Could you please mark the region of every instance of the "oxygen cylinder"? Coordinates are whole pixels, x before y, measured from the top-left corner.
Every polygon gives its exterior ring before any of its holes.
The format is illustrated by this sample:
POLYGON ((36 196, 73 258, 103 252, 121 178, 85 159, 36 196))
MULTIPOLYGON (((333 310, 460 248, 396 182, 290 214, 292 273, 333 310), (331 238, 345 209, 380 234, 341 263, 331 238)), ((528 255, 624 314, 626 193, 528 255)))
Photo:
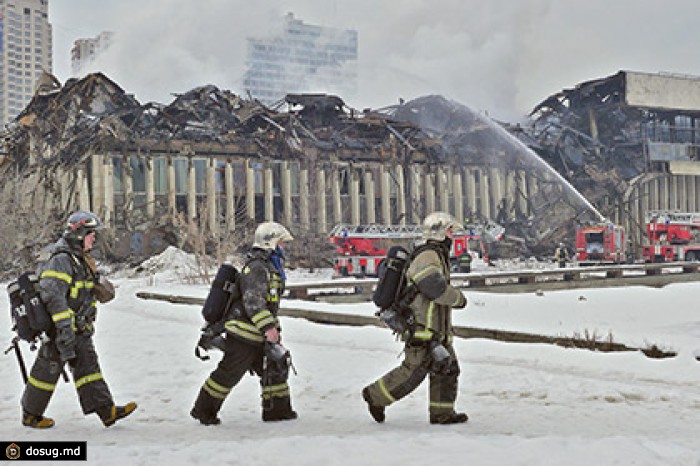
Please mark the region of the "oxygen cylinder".
POLYGON ((394 246, 389 249, 386 258, 381 262, 378 282, 372 297, 373 302, 381 309, 386 309, 391 307, 402 287, 404 280, 404 271, 410 255, 404 247, 400 246, 394 246))
POLYGON ((222 264, 219 269, 211 286, 202 310, 202 315, 207 322, 212 323, 219 321, 223 318, 229 304, 233 302, 240 297, 240 291, 238 283, 239 272, 235 267, 229 264, 222 264))

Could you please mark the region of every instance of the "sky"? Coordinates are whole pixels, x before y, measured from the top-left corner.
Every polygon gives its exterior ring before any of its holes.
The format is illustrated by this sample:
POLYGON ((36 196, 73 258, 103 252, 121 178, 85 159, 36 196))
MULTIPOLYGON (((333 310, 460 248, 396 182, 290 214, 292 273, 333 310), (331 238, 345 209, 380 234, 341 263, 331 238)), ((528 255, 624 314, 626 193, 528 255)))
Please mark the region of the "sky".
MULTIPOLYGON (((607 353, 542 344, 506 343, 483 339, 456 339, 455 346, 461 369, 456 409, 469 413, 468 423, 451 426, 431 426, 428 422, 427 381, 411 394, 387 409, 387 422, 378 425, 370 417, 359 391, 399 363, 402 346, 385 328, 313 324, 300 318, 282 317, 283 341, 291 352, 298 374, 290 377, 293 408, 300 414, 296 421, 277 423, 261 422, 258 379, 246 375, 223 404, 220 426, 204 427, 187 415, 203 381, 215 367, 221 353, 212 353, 211 361, 201 362, 192 354, 202 321, 199 306, 140 300, 135 294, 140 291, 206 297, 207 285, 192 283, 192 272, 201 270, 192 257, 172 248, 143 264, 141 271, 106 272, 117 286, 117 299, 99 308, 94 339, 104 375, 118 404, 134 400, 140 405, 135 413, 106 430, 95 416, 82 416, 73 387, 60 381, 46 414, 56 419, 55 427, 43 431, 21 427, 19 401, 23 385, 12 353, 0 359, 0 437, 4 441, 87 440, 87 464, 112 465, 198 464, 273 465, 423 465, 428 464, 513 465, 700 465, 700 361, 700 322, 697 311, 700 289, 699 283, 673 284, 660 289, 640 287, 554 291, 545 293, 505 294, 465 291, 469 306, 453 314, 457 325, 564 336, 594 332, 630 346, 644 347, 653 344, 678 355, 670 359, 649 359, 640 352, 607 353)), ((371 316, 375 310, 371 303, 334 304, 283 299, 282 306, 371 316)), ((301 282, 329 276, 330 270, 313 274, 290 270, 289 282, 301 282)), ((7 312, 0 314, 0 342, 10 341, 7 312)), ((7 295, 0 292, 0 308, 7 309, 7 295)), ((30 363, 36 355, 23 346, 25 357, 30 363)))
MULTIPOLYGON (((428 94, 440 94, 500 120, 518 121, 547 96, 585 81, 607 76, 622 70, 700 75, 700 63, 695 58, 700 32, 697 23, 700 5, 695 1, 618 0, 614 2, 599 0, 491 0, 404 0, 400 2, 384 0, 272 0, 261 2, 238 0, 160 0, 147 2, 134 0, 102 0, 98 6, 92 0, 50 0, 49 18, 54 28, 54 72, 62 82, 70 76, 70 50, 75 39, 93 37, 105 29, 120 33, 117 43, 90 71, 101 70, 141 101, 171 102, 173 93, 181 93, 208 83, 242 94, 241 77, 244 72, 246 37, 265 37, 288 11, 306 23, 359 31, 359 94, 341 97, 353 108, 378 108, 428 94)), ((314 92, 329 92, 333 90, 319 89, 314 92)))

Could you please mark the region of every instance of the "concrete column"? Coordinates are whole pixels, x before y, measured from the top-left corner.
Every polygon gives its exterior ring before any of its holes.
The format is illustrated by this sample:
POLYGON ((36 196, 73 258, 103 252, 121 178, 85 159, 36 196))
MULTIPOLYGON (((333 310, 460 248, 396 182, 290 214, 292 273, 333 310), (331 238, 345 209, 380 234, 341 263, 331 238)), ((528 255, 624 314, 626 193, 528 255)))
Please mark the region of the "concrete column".
MULTIPOLYGON (((466 204, 467 210, 470 214, 472 216, 478 212, 478 202, 476 176, 476 170, 470 168, 465 170, 464 176, 465 176, 466 204)), ((470 221, 474 221, 471 217, 470 221)))
POLYGON ((426 216, 436 211, 436 200, 435 173, 427 171, 424 176, 425 193, 426 211, 426 216))
POLYGON ((669 175, 669 181, 667 194, 669 201, 669 208, 672 210, 680 210, 680 202, 678 194, 679 190, 679 176, 669 175))
POLYGON ((86 174, 86 168, 84 163, 83 165, 79 166, 77 174, 77 184, 79 192, 78 206, 80 210, 89 211, 91 210, 88 184, 86 174))
POLYGON ((216 187, 216 168, 217 160, 213 157, 209 157, 206 170, 206 199, 207 207, 208 225, 209 229, 215 237, 219 237, 218 207, 218 199, 216 187))
MULTIPOLYGON (((273 172, 270 166, 266 165, 264 169, 264 217, 265 221, 274 221, 274 185, 273 172)), ((283 200, 283 207, 286 212, 286 210, 290 199, 285 197, 285 193, 283 188, 282 192, 283 200)), ((286 225, 290 224, 283 219, 280 220, 286 225)), ((284 181, 284 175, 282 173, 282 181, 284 181)), ((284 168, 281 170, 284 173, 284 168)))
POLYGON ((648 212, 652 209, 650 204, 651 188, 651 182, 647 181, 642 184, 639 188, 640 201, 641 219, 644 219, 648 212))
POLYGON ((678 184, 678 209, 684 212, 689 212, 688 205, 688 201, 687 190, 686 186, 688 177, 685 174, 680 176, 676 176, 678 184))
POLYGON ((399 224, 404 225, 406 224, 406 216, 407 212, 406 205, 406 193, 404 175, 402 166, 398 165, 395 167, 396 173, 397 185, 397 204, 399 217, 400 219, 399 224))
POLYGON ((114 227, 114 173, 111 154, 106 154, 103 159, 104 167, 104 211, 102 214, 102 220, 107 227, 114 227))
POLYGON ((289 162, 284 161, 281 170, 282 180, 283 212, 283 220, 285 225, 291 225, 293 221, 294 206, 292 201, 291 180, 291 170, 289 162))
POLYGON ((317 207, 317 219, 316 224, 318 233, 328 233, 330 229, 328 226, 327 218, 326 195, 326 175, 324 167, 318 167, 316 174, 316 185, 317 207))
POLYGON ((492 211, 490 205, 490 183, 491 179, 488 175, 488 173, 486 170, 478 169, 480 173, 480 181, 479 186, 480 198, 480 202, 479 211, 480 215, 486 219, 492 219, 492 211))
POLYGON ((246 211, 248 218, 254 221, 256 219, 255 208, 255 172, 250 159, 245 159, 246 183, 246 211))
POLYGON ((172 157, 168 157, 167 162, 167 180, 168 184, 167 188, 168 192, 168 208, 170 212, 173 217, 177 214, 176 193, 176 180, 175 165, 172 157))
POLYGON ((121 159, 123 164, 122 171, 123 178, 122 182, 124 198, 124 202, 123 209, 127 212, 133 211, 135 207, 134 202, 133 177, 133 171, 130 163, 131 159, 129 155, 121 159))
POLYGON ((309 198, 309 173, 308 168, 305 167, 299 170, 299 185, 300 191, 299 196, 300 212, 299 210, 300 218, 300 222, 303 232, 310 232, 309 198))
POLYGON ((490 197, 491 214, 494 218, 498 214, 499 210, 502 205, 502 201, 504 197, 504 178, 502 169, 497 167, 493 167, 489 169, 488 173, 490 188, 490 197))
POLYGON ((649 182, 649 210, 660 210, 659 197, 658 195, 659 191, 659 179, 657 178, 649 182))
POLYGON ((449 186, 446 167, 442 166, 439 166, 436 171, 437 183, 437 193, 439 201, 439 210, 445 212, 449 212, 449 186))
POLYGON ((688 176, 687 187, 688 207, 689 211, 693 212, 697 212, 698 207, 697 188, 697 176, 688 176))
POLYGON ((341 200, 340 179, 340 175, 339 171, 342 167, 334 164, 330 166, 331 174, 331 184, 333 212, 334 216, 334 220, 336 224, 343 224, 342 207, 341 200))
POLYGON ((417 165, 412 165, 410 168, 411 178, 410 182, 411 182, 412 203, 410 211, 411 213, 411 222, 416 225, 421 224, 422 222, 422 198, 421 194, 422 190, 421 181, 421 167, 417 165))
POLYGON ((153 158, 147 157, 144 159, 145 173, 145 184, 146 208, 145 206, 146 214, 147 219, 155 219, 155 190, 154 167, 154 163, 153 158))
POLYGON ((92 193, 91 206, 90 210, 100 215, 104 205, 104 186, 105 168, 103 159, 106 156, 102 154, 92 154, 90 158, 91 164, 91 169, 90 173, 92 185, 92 193))
POLYGON ((224 176, 226 199, 226 225, 227 231, 233 231, 236 225, 235 216, 235 200, 234 183, 233 162, 228 158, 225 163, 225 169, 224 176))
POLYGON ((195 169, 194 160, 190 157, 188 160, 187 195, 187 201, 188 219, 195 219, 198 217, 197 210, 196 182, 196 173, 195 169))
POLYGON ((530 214, 528 205, 527 201, 528 197, 526 172, 522 170, 518 170, 516 174, 517 200, 520 212, 526 216, 530 214))
POLYGON ((358 225, 361 223, 360 210, 359 182, 359 175, 354 167, 351 167, 349 189, 350 198, 351 220, 352 225, 358 225))
POLYGON ((388 225, 392 224, 391 207, 391 196, 390 175, 386 166, 382 164, 380 171, 381 206, 382 218, 382 223, 388 225))
POLYGON ((366 210, 367 216, 367 223, 372 224, 376 223, 375 192, 375 188, 374 184, 373 173, 370 165, 364 173, 365 197, 366 210))
POLYGON ((461 167, 457 166, 459 167, 454 167, 453 176, 454 209, 454 215, 457 220, 461 223, 463 223, 465 217, 464 210, 463 187, 461 167))

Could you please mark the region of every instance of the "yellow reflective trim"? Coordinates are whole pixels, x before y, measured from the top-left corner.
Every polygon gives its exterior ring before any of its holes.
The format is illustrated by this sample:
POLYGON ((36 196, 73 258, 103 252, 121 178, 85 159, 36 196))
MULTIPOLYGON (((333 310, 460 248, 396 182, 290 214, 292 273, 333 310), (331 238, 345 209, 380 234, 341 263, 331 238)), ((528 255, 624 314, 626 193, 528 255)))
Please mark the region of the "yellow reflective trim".
POLYGON ((210 377, 204 382, 212 388, 218 391, 223 393, 227 393, 231 391, 232 387, 226 387, 216 382, 210 377))
POLYGON ((46 382, 40 381, 31 376, 30 376, 28 380, 28 383, 33 386, 37 388, 42 390, 51 392, 55 390, 55 384, 48 383, 46 382))
POLYGON ((45 277, 55 278, 64 281, 69 284, 72 282, 72 278, 69 274, 52 270, 46 270, 41 273, 40 278, 47 278, 45 277))
POLYGON ((418 272, 414 275, 413 280, 414 283, 418 283, 421 279, 430 274, 434 272, 438 272, 441 276, 441 269, 436 266, 432 265, 431 265, 418 272))
POLYGON ((225 325, 226 330, 245 339, 250 340, 257 342, 261 342, 265 340, 257 328, 251 325, 238 321, 232 320, 226 322, 225 325))
POLYGON ((430 408, 443 409, 453 409, 454 407, 454 402, 444 402, 430 401, 429 406, 430 408))
POLYGON ((94 281, 76 281, 73 285, 70 290, 70 297, 76 299, 79 295, 80 289, 90 289, 94 288, 94 281))
POLYGON ((387 388, 383 379, 379 379, 378 384, 378 386, 381 392, 386 398, 391 404, 397 400, 392 396, 387 388))
POLYGON ((280 384, 268 386, 262 386, 263 392, 273 392, 282 390, 286 390, 289 388, 287 383, 282 383, 280 384))
POLYGON ((102 375, 99 371, 98 373, 95 373, 87 375, 75 381, 76 390, 87 384, 90 383, 100 380, 104 379, 102 375))
POLYGON ((426 314, 426 330, 434 328, 433 327, 433 323, 434 311, 435 305, 433 301, 431 301, 428 306, 426 314))
POLYGON ((252 316, 251 321, 257 326, 258 326, 258 322, 264 319, 270 318, 273 316, 272 315, 269 310, 265 309, 264 309, 252 316))
POLYGON ((285 390, 276 392, 264 393, 262 394, 263 399, 268 400, 275 396, 277 398, 288 397, 290 394, 289 388, 285 390))
POLYGON ((57 323, 58 322, 62 320, 68 319, 72 319, 74 315, 74 312, 70 309, 68 309, 68 310, 53 314, 51 317, 52 317, 53 322, 57 323))
POLYGON ((214 398, 218 399, 223 400, 226 398, 227 394, 223 394, 219 392, 216 391, 207 385, 205 384, 202 388, 211 396, 214 398))
POLYGON ((433 333, 432 331, 428 330, 422 330, 414 333, 413 338, 421 340, 428 340, 432 339, 433 333))

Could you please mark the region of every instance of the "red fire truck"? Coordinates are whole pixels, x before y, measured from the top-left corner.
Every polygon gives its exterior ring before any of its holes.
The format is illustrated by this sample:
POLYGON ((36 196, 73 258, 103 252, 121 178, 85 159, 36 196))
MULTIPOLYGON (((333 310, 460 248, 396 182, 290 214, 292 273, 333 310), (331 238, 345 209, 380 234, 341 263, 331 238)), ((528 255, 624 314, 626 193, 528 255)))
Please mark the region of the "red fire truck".
MULTIPOLYGON (((343 225, 336 225, 329 234, 329 242, 336 247, 337 255, 334 261, 335 276, 376 276, 379 265, 391 246, 396 245, 408 247, 411 242, 422 237, 422 230, 420 225, 343 225)), ((466 253, 472 255, 472 269, 478 269, 488 264, 488 256, 481 236, 470 230, 454 232, 451 253, 451 260, 456 261, 459 256, 466 253)))
POLYGON ((626 245, 625 232, 623 227, 609 223, 601 223, 592 225, 584 226, 579 227, 576 232, 576 259, 579 265, 589 265, 623 263, 626 261, 626 245))
POLYGON ((673 211, 650 211, 645 218, 648 243, 642 247, 642 254, 645 262, 700 261, 700 213, 688 213, 673 211))

